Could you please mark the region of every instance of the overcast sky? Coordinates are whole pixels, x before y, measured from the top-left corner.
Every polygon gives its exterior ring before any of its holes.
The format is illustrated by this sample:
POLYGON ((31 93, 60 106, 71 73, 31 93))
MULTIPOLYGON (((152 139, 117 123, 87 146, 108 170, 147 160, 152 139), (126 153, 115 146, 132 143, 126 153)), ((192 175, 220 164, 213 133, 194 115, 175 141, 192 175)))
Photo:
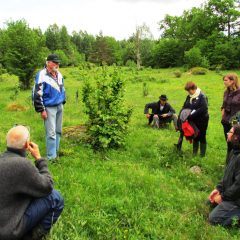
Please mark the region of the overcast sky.
POLYGON ((206 0, 0 0, 0 28, 4 28, 4 22, 11 20, 18 20, 24 18, 31 27, 40 27, 44 32, 48 26, 55 23, 59 26, 66 25, 70 35, 74 29, 76 31, 85 30, 89 33, 95 35, 102 31, 104 35, 112 36, 119 40, 130 37, 135 30, 137 25, 142 25, 144 22, 149 27, 155 39, 159 37, 160 33, 158 29, 158 22, 163 19, 166 14, 174 15, 181 15, 183 10, 187 10, 193 7, 199 7, 206 0))

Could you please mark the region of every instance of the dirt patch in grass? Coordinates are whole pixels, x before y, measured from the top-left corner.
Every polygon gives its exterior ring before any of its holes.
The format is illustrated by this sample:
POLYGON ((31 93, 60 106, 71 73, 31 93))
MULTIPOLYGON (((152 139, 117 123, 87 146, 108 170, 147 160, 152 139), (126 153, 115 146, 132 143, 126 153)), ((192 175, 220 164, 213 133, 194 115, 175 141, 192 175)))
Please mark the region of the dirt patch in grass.
POLYGON ((17 103, 10 103, 7 107, 7 111, 18 112, 20 112, 28 110, 28 107, 22 105, 17 103))
POLYGON ((84 125, 75 125, 77 126, 72 126, 64 127, 63 130, 63 136, 70 139, 83 141, 87 140, 88 137, 86 133, 87 127, 84 125))

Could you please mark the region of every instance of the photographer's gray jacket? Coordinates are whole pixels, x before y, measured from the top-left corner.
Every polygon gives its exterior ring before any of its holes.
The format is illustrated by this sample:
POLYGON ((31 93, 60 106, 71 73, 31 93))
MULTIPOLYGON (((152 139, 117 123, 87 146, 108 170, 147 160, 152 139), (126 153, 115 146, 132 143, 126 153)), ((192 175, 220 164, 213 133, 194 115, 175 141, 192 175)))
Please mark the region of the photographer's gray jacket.
POLYGON ((31 201, 35 198, 44 197, 51 193, 53 186, 53 182, 47 166, 47 163, 43 158, 35 162, 35 167, 30 160, 25 159, 25 152, 20 150, 13 149, 9 149, 0 156, 0 240, 10 240, 19 239, 22 235, 25 227, 24 224, 24 213, 31 201))

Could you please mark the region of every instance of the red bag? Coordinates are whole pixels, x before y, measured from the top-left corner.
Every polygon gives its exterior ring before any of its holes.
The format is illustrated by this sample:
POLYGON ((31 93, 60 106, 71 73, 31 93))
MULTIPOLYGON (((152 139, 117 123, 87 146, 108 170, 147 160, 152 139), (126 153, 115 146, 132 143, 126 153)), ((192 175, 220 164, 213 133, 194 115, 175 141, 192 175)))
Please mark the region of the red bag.
POLYGON ((182 130, 185 137, 190 137, 194 136, 195 132, 193 127, 190 125, 188 121, 186 121, 182 123, 182 130))

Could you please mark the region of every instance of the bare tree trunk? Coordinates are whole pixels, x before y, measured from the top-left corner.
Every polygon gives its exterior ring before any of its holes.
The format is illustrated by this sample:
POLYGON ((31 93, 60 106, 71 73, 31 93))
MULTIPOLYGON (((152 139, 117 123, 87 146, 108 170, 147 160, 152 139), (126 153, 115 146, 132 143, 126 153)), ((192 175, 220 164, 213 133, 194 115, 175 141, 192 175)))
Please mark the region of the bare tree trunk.
POLYGON ((140 44, 141 38, 140 40, 141 36, 141 31, 140 27, 137 27, 136 34, 136 57, 137 65, 137 69, 138 71, 141 67, 141 59, 140 48, 140 44))

